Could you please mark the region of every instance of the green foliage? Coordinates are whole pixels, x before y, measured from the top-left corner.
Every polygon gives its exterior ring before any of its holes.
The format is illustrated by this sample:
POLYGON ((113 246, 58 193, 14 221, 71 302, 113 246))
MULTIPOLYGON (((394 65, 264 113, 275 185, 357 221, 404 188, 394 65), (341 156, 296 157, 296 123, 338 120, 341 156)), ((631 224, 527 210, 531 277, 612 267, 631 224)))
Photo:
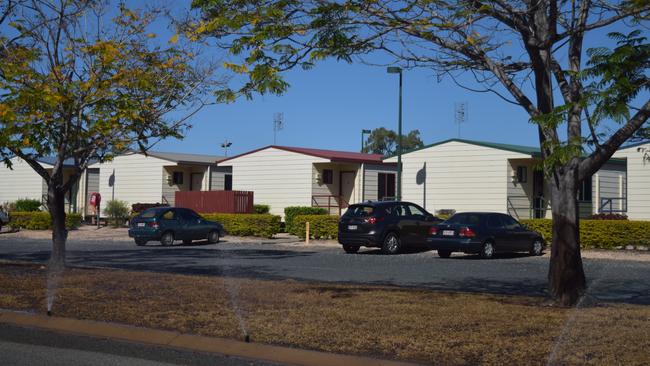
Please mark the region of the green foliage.
POLYGON ((270 209, 270 207, 269 205, 259 204, 254 204, 253 209, 255 213, 260 214, 265 214, 269 213, 270 209))
MULTIPOLYGON (((10 221, 9 226, 15 229, 19 229, 19 228, 31 230, 47 230, 52 228, 52 221, 49 212, 25 212, 15 211, 10 214, 10 221)), ((68 213, 66 216, 66 227, 69 229, 73 229, 77 228, 81 225, 82 219, 81 214, 75 213, 68 213)))
POLYGON ((629 103, 641 92, 650 90, 650 80, 647 73, 650 68, 650 45, 642 34, 640 30, 635 30, 627 34, 612 32, 607 36, 616 42, 616 47, 612 50, 602 47, 587 49, 589 60, 586 68, 582 74, 584 79, 592 82, 585 87, 585 98, 595 105, 592 119, 596 121, 611 119, 621 123, 626 122, 630 117, 629 103))
MULTIPOLYGON (((381 154, 385 156, 389 156, 394 154, 398 145, 398 134, 394 131, 381 127, 373 130, 369 136, 368 136, 362 152, 369 153, 381 154)), ((406 135, 402 135, 402 143, 403 151, 407 151, 425 146, 420 137, 420 131, 416 129, 411 131, 406 135)))
POLYGON ((104 213, 110 218, 114 227, 118 227, 122 225, 126 220, 129 216, 130 210, 127 202, 119 200, 108 200, 104 209, 104 213))
POLYGON ((20 199, 16 200, 14 208, 15 211, 26 212, 32 212, 41 211, 41 204, 42 206, 41 200, 24 198, 25 199, 20 199))
POLYGON ((292 228, 293 218, 298 215, 327 215, 328 213, 325 208, 306 206, 289 206, 284 209, 284 213, 285 215, 284 219, 285 223, 285 228, 287 232, 292 232, 292 228))
POLYGON ((280 216, 267 214, 236 214, 214 213, 208 214, 201 214, 205 219, 218 222, 223 225, 224 229, 229 235, 240 236, 254 236, 258 237, 271 238, 276 234, 280 232, 280 216))
POLYGON ((306 222, 309 222, 310 226, 310 237, 314 239, 336 239, 338 235, 338 223, 339 219, 337 216, 329 215, 298 215, 294 217, 291 231, 289 231, 290 234, 295 235, 305 240, 306 235, 306 222))
MULTIPOLYGON (((612 249, 618 246, 633 245, 650 245, 650 222, 644 221, 610 220, 580 220, 580 240, 582 248, 612 249)), ((533 219, 529 220, 521 220, 521 223, 525 225, 532 230, 539 232, 550 245, 552 241, 552 220, 548 219, 533 219)))

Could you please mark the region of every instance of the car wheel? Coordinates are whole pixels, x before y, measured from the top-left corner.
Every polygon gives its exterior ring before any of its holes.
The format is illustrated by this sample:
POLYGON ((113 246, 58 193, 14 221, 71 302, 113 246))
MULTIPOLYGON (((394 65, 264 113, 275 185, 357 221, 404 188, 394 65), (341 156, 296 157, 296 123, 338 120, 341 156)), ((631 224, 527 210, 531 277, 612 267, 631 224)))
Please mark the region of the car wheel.
POLYGON ((494 254, 495 248, 493 243, 488 241, 483 244, 480 254, 481 258, 488 259, 492 258, 494 254))
POLYGON ((187 240, 183 240, 183 244, 186 245, 191 245, 192 241, 193 240, 189 240, 185 239, 187 240))
POLYGON ((452 252, 449 250, 437 250, 439 257, 444 258, 448 258, 450 257, 452 252))
POLYGON ((168 231, 163 234, 161 238, 161 244, 164 246, 169 246, 173 245, 174 240, 174 236, 173 233, 168 231))
POLYGON ((543 249, 543 243, 540 239, 536 239, 531 245, 531 247, 529 253, 530 255, 534 256, 538 256, 542 255, 543 249))
POLYGON ((208 239, 207 237, 208 243, 213 244, 218 243, 220 239, 219 232, 217 231, 210 231, 212 232, 208 233, 208 239))
POLYGON ((146 245, 147 241, 148 240, 140 239, 135 239, 135 242, 137 246, 142 246, 146 245))
POLYGON ((382 246, 382 250, 384 254, 395 254, 399 252, 401 248, 401 244, 400 239, 396 233, 391 232, 387 234, 385 238, 382 246))
POLYGON ((345 244, 344 243, 343 248, 346 253, 353 254, 358 252, 360 248, 360 246, 345 244))

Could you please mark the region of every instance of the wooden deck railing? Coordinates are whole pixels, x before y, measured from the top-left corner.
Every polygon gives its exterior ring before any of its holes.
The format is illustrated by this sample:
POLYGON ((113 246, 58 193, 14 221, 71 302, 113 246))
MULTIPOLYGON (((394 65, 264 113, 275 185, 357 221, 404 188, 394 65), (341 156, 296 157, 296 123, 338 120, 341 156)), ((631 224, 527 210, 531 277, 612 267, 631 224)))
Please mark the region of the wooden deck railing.
POLYGON ((201 213, 253 213, 253 192, 245 191, 188 191, 186 192, 175 192, 175 207, 179 207, 188 208, 201 213))

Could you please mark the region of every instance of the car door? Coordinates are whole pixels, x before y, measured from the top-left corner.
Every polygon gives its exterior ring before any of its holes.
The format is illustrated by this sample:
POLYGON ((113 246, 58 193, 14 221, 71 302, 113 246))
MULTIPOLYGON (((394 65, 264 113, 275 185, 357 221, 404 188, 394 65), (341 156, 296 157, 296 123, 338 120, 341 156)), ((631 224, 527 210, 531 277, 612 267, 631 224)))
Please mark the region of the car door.
POLYGON ((485 226, 488 232, 486 236, 493 238, 495 246, 498 250, 508 250, 511 244, 509 241, 510 239, 507 231, 505 228, 505 222, 501 219, 500 215, 494 214, 490 214, 487 218, 485 226))
POLYGON ((204 227, 202 220, 198 214, 193 211, 188 209, 184 209, 183 212, 184 216, 186 219, 188 233, 187 238, 192 240, 203 239, 207 238, 207 230, 205 225, 204 227))
POLYGON ((427 221, 427 217, 432 215, 427 213, 424 209, 414 204, 408 204, 407 206, 410 220, 409 223, 412 227, 411 240, 412 244, 423 246, 426 244, 426 238, 428 234, 429 229, 434 223, 430 221, 427 221))
POLYGON ((393 206, 392 211, 392 215, 395 221, 395 225, 398 227, 400 234, 400 239, 403 245, 407 245, 411 244, 413 235, 414 225, 413 221, 410 216, 407 208, 405 204, 398 203, 393 206))
POLYGON ((524 244, 527 240, 527 233, 515 219, 508 215, 500 214, 501 220, 504 224, 505 232, 507 236, 507 245, 502 249, 506 249, 510 251, 516 251, 523 250, 524 244))

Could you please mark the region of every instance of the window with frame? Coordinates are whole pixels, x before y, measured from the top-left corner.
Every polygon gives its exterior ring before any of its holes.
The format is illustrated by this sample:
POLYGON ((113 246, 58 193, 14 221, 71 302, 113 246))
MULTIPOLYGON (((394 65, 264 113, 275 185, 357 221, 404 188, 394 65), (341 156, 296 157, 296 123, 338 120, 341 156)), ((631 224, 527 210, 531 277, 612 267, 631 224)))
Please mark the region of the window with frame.
POLYGON ((520 183, 526 183, 527 181, 527 167, 523 166, 518 166, 516 172, 517 182, 520 183))
POLYGON ((333 170, 331 169, 323 169, 322 176, 322 180, 323 184, 332 184, 333 182, 333 170))
POLYGON ((391 173, 378 173, 378 191, 377 196, 378 200, 391 199, 395 199, 395 174, 391 173))
POLYGON ((592 201, 592 178, 590 177, 585 179, 579 183, 578 192, 578 201, 592 201))
POLYGON ((172 174, 172 182, 173 184, 182 185, 184 180, 184 176, 183 172, 179 171, 174 171, 172 174))

